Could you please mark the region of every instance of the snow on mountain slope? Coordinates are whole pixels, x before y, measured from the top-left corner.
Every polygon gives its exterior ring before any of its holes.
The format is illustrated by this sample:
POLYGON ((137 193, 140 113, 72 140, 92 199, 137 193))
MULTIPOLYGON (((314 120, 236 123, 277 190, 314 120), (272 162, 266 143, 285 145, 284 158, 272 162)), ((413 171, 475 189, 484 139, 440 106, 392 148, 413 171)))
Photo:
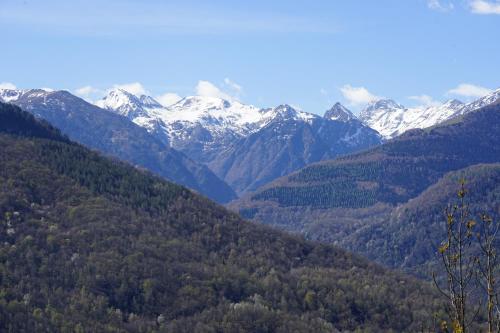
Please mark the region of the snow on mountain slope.
POLYGON ((392 138, 401 134, 410 129, 417 128, 424 128, 429 127, 446 120, 453 116, 462 108, 464 104, 457 100, 451 100, 441 105, 422 108, 407 108, 390 100, 382 100, 370 104, 360 113, 360 118, 363 122, 377 131, 386 138, 392 138))
POLYGON ((148 115, 148 109, 161 108, 160 104, 151 98, 151 100, 144 96, 140 98, 122 89, 113 89, 104 98, 96 102, 95 105, 126 117, 132 120, 139 117, 148 115))
POLYGON ((399 135, 410 129, 430 127, 448 120, 456 116, 468 113, 490 104, 500 99, 500 88, 490 94, 470 103, 465 104, 457 100, 450 100, 440 105, 427 107, 407 108, 391 100, 379 100, 368 104, 360 114, 359 118, 368 126, 376 130, 387 139, 389 139, 399 135))
POLYGON ((378 131, 383 136, 387 138, 393 137, 398 132, 403 120, 405 109, 402 105, 398 104, 392 100, 380 100, 370 103, 363 109, 359 115, 359 118, 368 126, 378 131))
POLYGON ((217 152, 230 146, 240 139, 254 133, 274 120, 281 118, 292 118, 303 121, 307 121, 318 116, 294 109, 288 106, 280 106, 275 108, 261 109, 235 101, 228 101, 217 97, 195 96, 186 97, 174 104, 167 107, 162 106, 152 98, 144 95, 137 97, 121 89, 116 89, 109 92, 107 96, 95 103, 100 107, 127 117, 137 124, 147 129, 158 137, 165 136, 172 146, 185 152, 197 160, 206 162, 214 158, 217 152))
POLYGON ((24 96, 28 96, 31 98, 42 97, 51 91, 43 89, 0 89, 0 101, 7 103, 14 103, 24 96))
POLYGON ((294 117, 298 119, 306 120, 317 116, 285 106, 281 106, 276 108, 262 109, 235 101, 228 101, 217 97, 195 96, 186 97, 174 104, 167 107, 163 106, 151 97, 144 95, 137 97, 121 89, 116 89, 109 92, 107 96, 96 102, 97 106, 114 112, 127 117, 139 124, 147 127, 148 122, 153 119, 162 121, 165 127, 166 133, 173 140, 185 137, 179 133, 186 126, 194 126, 199 125, 210 131, 211 134, 216 136, 224 132, 231 131, 238 135, 244 136, 257 130, 276 117, 294 117))
POLYGON ((0 89, 0 100, 7 103, 13 102, 19 99, 19 98, 23 92, 22 90, 1 89, 0 89))
POLYGON ((458 114, 461 115, 465 114, 483 107, 494 103, 495 102, 500 100, 500 88, 491 93, 479 99, 465 105, 459 110, 458 114))

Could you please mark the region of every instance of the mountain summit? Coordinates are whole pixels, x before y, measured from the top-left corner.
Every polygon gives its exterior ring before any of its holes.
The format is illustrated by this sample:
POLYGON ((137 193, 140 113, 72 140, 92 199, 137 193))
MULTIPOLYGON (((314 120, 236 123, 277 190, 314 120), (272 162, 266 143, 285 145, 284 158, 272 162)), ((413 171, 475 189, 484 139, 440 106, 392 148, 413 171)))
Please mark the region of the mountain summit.
POLYGON ((332 120, 344 121, 345 122, 355 119, 357 119, 352 112, 340 103, 338 102, 333 105, 331 109, 327 110, 324 115, 324 118, 332 120))
POLYGON ((404 106, 395 102, 394 100, 390 99, 379 99, 381 100, 376 100, 371 102, 365 107, 361 113, 361 115, 367 114, 381 110, 393 111, 394 110, 404 109, 404 106))
POLYGON ((155 108, 163 108, 160 104, 151 97, 143 95, 138 97, 122 89, 117 88, 109 91, 107 95, 102 99, 96 102, 95 105, 118 114, 126 117, 132 120, 138 117, 143 117, 148 115, 148 109, 155 108))

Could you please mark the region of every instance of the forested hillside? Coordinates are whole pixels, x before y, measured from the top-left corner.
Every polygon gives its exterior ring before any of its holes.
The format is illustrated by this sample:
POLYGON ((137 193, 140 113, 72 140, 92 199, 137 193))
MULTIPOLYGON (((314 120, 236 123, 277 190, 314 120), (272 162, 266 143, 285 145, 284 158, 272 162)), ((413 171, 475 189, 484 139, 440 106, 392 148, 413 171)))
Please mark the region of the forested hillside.
MULTIPOLYGON (((465 187, 467 191, 467 201, 471 214, 470 218, 479 221, 481 214, 486 214, 496 220, 500 219, 500 164, 482 164, 455 171, 447 174, 417 197, 393 210, 388 219, 382 222, 368 225, 350 236, 339 242, 344 248, 354 249, 365 254, 368 258, 373 259, 393 267, 398 267, 415 272, 429 278, 434 264, 440 259, 436 255, 436 250, 443 239, 445 230, 445 208, 450 205, 458 204, 457 194, 461 180, 465 180, 465 187)), ((316 232, 320 232, 319 228, 316 232)))
POLYGON ((334 247, 311 242, 241 220, 238 216, 184 188, 122 163, 105 158, 61 136, 49 125, 38 122, 17 108, 0 104, 0 119, 18 127, 2 126, 0 136, 0 330, 12 332, 123 332, 331 332, 351 330, 413 332, 429 321, 434 311, 440 307, 428 285, 382 268, 334 247))

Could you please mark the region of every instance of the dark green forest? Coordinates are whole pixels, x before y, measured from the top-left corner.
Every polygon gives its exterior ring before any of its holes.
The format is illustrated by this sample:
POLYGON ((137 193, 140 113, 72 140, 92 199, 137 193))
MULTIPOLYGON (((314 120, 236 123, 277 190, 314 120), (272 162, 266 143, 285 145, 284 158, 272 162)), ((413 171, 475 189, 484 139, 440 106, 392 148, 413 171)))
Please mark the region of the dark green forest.
POLYGON ((347 331, 386 332, 415 331, 432 321, 433 315, 442 309, 442 304, 429 285, 386 269, 332 246, 312 242, 259 225, 243 221, 237 215, 186 189, 118 161, 111 160, 69 141, 48 124, 39 122, 16 107, 0 104, 2 124, 19 124, 18 128, 2 125, 0 137, 0 331, 11 332, 325 332, 347 331))
POLYGON ((439 260, 436 251, 443 237, 444 229, 445 207, 457 204, 457 193, 460 181, 465 179, 465 187, 467 191, 467 203, 472 219, 479 220, 482 213, 498 220, 500 216, 500 164, 480 164, 446 174, 443 178, 415 198, 404 204, 397 207, 384 222, 370 224, 352 237, 348 237, 342 242, 342 246, 351 249, 356 249, 372 260, 376 260, 388 266, 401 268, 429 279, 439 260))

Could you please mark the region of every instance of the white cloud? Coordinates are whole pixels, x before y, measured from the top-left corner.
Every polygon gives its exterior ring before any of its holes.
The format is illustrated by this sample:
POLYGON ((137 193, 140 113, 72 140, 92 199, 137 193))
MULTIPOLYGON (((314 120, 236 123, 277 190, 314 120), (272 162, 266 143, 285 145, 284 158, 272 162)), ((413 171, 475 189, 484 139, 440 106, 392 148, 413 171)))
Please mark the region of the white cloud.
POLYGON ((137 82, 133 82, 133 83, 120 84, 116 84, 115 83, 114 88, 122 89, 128 92, 137 96, 148 94, 145 88, 143 87, 141 83, 137 82))
POLYGON ((168 106, 174 104, 180 100, 182 99, 182 97, 175 93, 171 93, 169 92, 162 95, 155 97, 155 98, 160 104, 164 106, 168 106))
POLYGON ((421 105, 419 106, 425 107, 438 106, 442 104, 441 102, 434 100, 431 96, 427 95, 423 94, 425 95, 411 96, 408 98, 416 101, 421 105))
POLYGON ((457 95, 467 97, 482 97, 492 92, 492 90, 487 88, 471 84, 470 84, 465 83, 461 84, 455 88, 448 91, 448 94, 457 95))
POLYGON ((366 88, 362 87, 353 87, 350 85, 345 85, 340 89, 342 94, 351 106, 357 106, 364 105, 375 100, 381 99, 381 98, 369 92, 366 88))
POLYGON ((9 89, 13 90, 17 88, 16 87, 13 83, 7 82, 1 82, 0 85, 0 89, 9 89))
POLYGON ((500 15, 500 1, 496 1, 476 0, 471 0, 469 4, 471 9, 472 13, 479 14, 487 15, 488 14, 495 14, 500 15))
POLYGON ((441 0, 427 0, 427 4, 430 9, 443 12, 448 12, 454 9, 454 7, 453 3, 449 2, 443 3, 443 1, 441 0))
POLYGON ((235 100, 236 98, 223 91, 216 86, 212 83, 208 81, 202 80, 200 80, 197 85, 196 88, 196 94, 200 96, 221 98, 227 100, 235 100))

